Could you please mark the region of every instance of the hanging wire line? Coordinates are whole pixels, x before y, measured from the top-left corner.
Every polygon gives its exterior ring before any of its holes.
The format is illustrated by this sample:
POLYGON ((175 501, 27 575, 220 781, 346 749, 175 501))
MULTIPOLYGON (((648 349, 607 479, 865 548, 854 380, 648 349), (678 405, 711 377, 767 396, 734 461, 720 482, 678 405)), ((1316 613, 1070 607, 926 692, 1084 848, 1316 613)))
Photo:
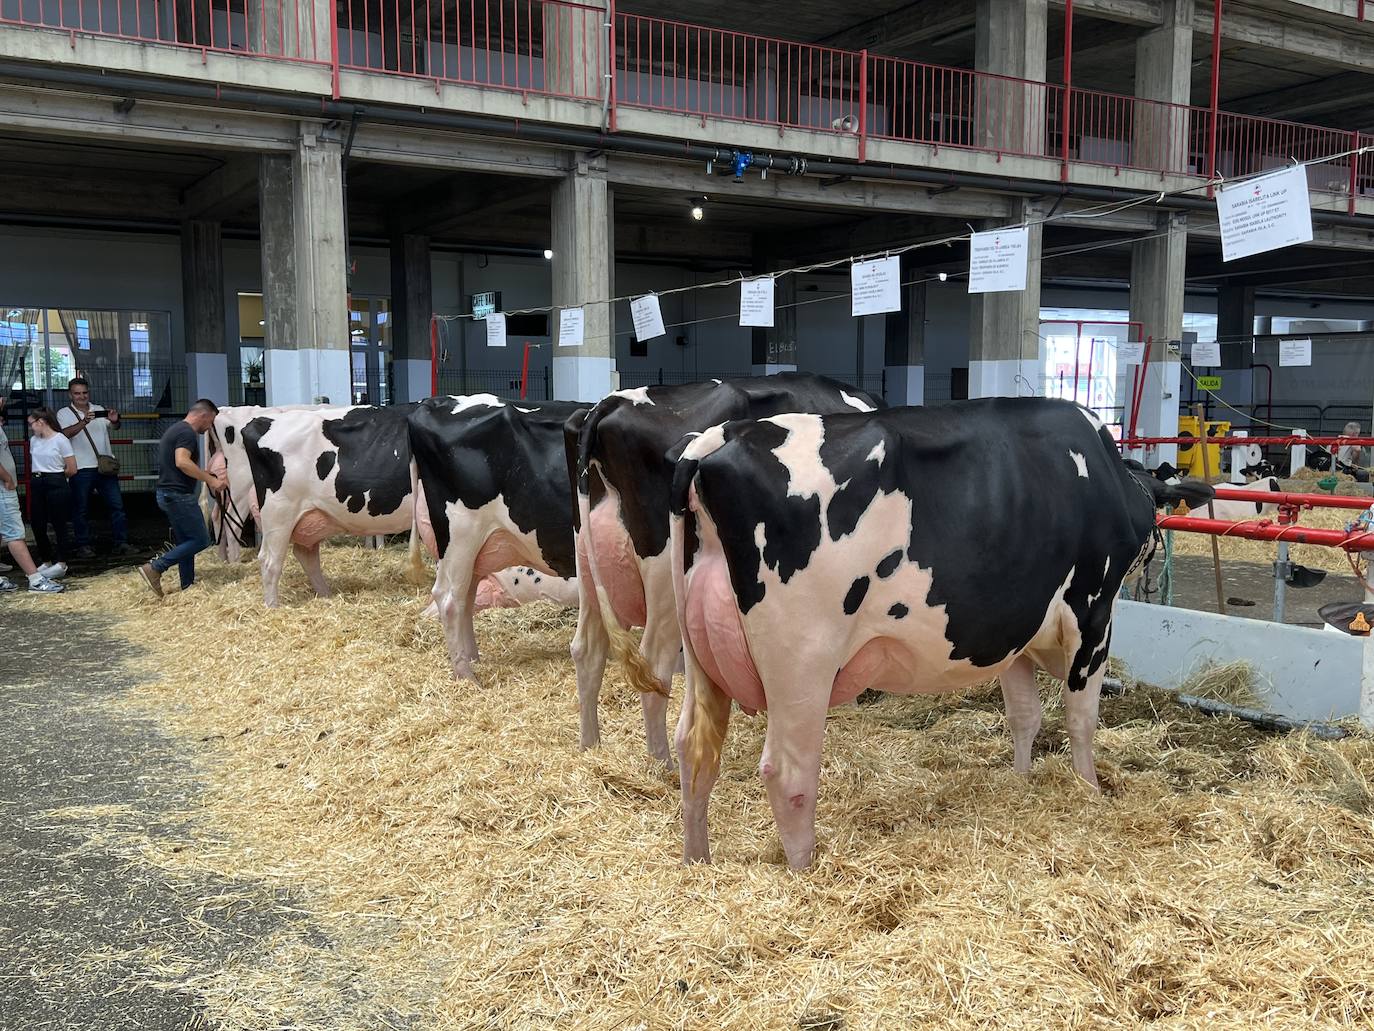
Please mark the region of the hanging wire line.
MULTIPOLYGON (((701 290, 717 289, 738 285, 742 280, 767 277, 775 279, 788 275, 798 275, 840 267, 844 265, 901 255, 919 250, 971 241, 973 231, 881 249, 866 253, 822 261, 754 275, 736 274, 728 278, 701 284, 691 284, 654 291, 581 301, 576 304, 538 306, 507 310, 504 315, 519 315, 549 313, 559 310, 631 301, 644 296, 662 297, 701 290)), ((1104 218, 1144 204, 1159 204, 1171 197, 1179 197, 1210 189, 1226 188, 1280 171, 1270 169, 1229 180, 1219 174, 1199 184, 1170 191, 1161 191, 1124 201, 1105 202, 1069 212, 1055 213, 984 231, 997 232, 1040 226, 1058 221, 1104 218)), ((1374 150, 1373 144, 1299 162, 1287 167, 1304 167, 1326 163, 1347 157, 1354 158, 1374 150)), ((441 321, 478 320, 478 315, 467 313, 433 316, 441 321)))

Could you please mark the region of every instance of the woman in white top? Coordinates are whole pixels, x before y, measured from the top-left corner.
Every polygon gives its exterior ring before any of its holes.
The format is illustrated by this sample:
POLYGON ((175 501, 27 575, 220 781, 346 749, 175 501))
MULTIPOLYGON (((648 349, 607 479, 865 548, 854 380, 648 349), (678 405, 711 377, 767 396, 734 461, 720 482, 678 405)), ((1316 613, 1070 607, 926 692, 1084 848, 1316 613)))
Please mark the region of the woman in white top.
MULTIPOLYGON (((1347 444, 1339 446, 1336 450, 1337 471, 1344 472, 1353 475, 1358 482, 1368 482, 1369 477, 1365 469, 1363 458, 1365 448, 1347 444)), ((1346 422, 1341 434, 1342 437, 1359 437, 1361 430, 1360 423, 1356 421, 1346 422)))
POLYGON ((68 525, 70 517, 72 500, 68 479, 76 474, 77 468, 72 445, 62 432, 55 413, 47 408, 36 408, 27 416, 30 433, 30 466, 32 495, 30 520, 40 558, 43 563, 67 562, 73 549, 68 525), (50 524, 54 530, 57 540, 57 550, 53 550, 47 531, 50 524))

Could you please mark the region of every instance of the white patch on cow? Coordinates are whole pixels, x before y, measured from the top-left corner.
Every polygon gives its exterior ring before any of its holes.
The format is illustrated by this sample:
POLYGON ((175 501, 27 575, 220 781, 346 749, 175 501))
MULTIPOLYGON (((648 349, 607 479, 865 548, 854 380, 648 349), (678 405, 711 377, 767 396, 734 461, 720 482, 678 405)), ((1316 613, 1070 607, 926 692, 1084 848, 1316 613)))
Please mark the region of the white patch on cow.
POLYGON ((449 414, 457 414, 470 408, 481 406, 492 407, 505 407, 505 402, 494 395, 488 393, 463 396, 450 395, 450 399, 457 402, 449 414))
MULTIPOLYGON (((1110 571, 1111 557, 1110 554, 1105 560, 1101 583, 1097 592, 1088 596, 1087 601, 1087 605, 1090 609, 1101 596, 1105 589, 1107 577, 1110 571)), ((1151 543, 1148 540, 1146 547, 1151 543)))
POLYGON ((885 457, 885 440, 880 440, 872 449, 866 457, 866 461, 874 461, 881 465, 885 457))
POLYGON ((518 406, 513 406, 518 411, 525 414, 530 414, 535 413, 539 410, 537 409, 522 408, 518 406))
POLYGON ((765 552, 767 541, 764 523, 761 522, 755 526, 754 539, 754 543, 761 556, 765 552))
POLYGON ((769 421, 787 430, 788 436, 772 452, 789 472, 788 496, 804 498, 823 495, 821 501, 826 502, 836 489, 835 481, 820 459, 820 448, 824 441, 824 427, 820 417, 814 415, 784 414, 760 421, 769 421))
POLYGON ((621 397, 631 402, 635 405, 655 405, 648 395, 648 386, 642 386, 638 388, 624 389, 613 392, 613 396, 621 397))
POLYGON ((876 409, 861 399, 850 395, 841 389, 840 394, 843 402, 861 412, 874 412, 876 409))
POLYGON ((1074 405, 1077 409, 1088 421, 1093 426, 1094 430, 1099 431, 1103 428, 1103 424, 1100 418, 1092 411, 1079 405, 1074 405))
POLYGON ((710 381, 715 384, 719 385, 723 383, 722 379, 714 378, 710 381))
POLYGON ((1083 478, 1089 478, 1085 459, 1083 455, 1070 449, 1068 453, 1077 468, 1078 475, 1083 478))
POLYGON ((694 439, 683 452, 682 458, 696 460, 712 453, 721 447, 724 443, 724 424, 718 424, 696 435, 694 439))

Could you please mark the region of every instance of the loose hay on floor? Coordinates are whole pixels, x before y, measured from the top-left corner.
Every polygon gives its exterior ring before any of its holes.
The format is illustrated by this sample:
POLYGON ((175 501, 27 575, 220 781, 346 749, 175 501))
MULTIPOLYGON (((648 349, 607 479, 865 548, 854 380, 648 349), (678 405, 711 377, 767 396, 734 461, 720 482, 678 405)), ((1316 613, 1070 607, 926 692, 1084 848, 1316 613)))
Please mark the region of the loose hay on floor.
MULTIPOLYGON (((202 758, 207 784, 198 838, 170 848, 129 835, 130 852, 174 876, 203 871, 288 885, 327 932, 330 964, 355 962, 374 985, 389 986, 396 1019, 436 1028, 799 1028, 1369 1027, 1374 1021, 1374 741, 1266 737, 1237 721, 1199 716, 1144 688, 1105 700, 1097 753, 1104 794, 1086 792, 1068 765, 1062 709, 1049 707, 1029 782, 1014 776, 999 692, 986 686, 966 696, 892 698, 831 714, 818 812, 821 851, 814 871, 788 873, 757 771, 765 720, 734 716, 711 812, 715 865, 681 868, 676 780, 645 759, 638 701, 612 667, 602 698, 603 748, 578 754, 575 681, 567 650, 575 617, 545 606, 487 612, 479 620, 482 686, 450 683, 439 626, 418 617, 425 598, 403 579, 404 555, 327 547, 323 565, 340 594, 315 601, 294 568, 284 578, 283 609, 264 611, 255 567, 208 566, 203 583, 157 606, 132 576, 110 576, 52 602, 119 614, 123 631, 148 649, 150 681, 131 702, 158 717, 202 758)), ((186 985, 233 1027, 311 1026, 300 1008, 309 961, 266 946, 234 969, 186 985)))

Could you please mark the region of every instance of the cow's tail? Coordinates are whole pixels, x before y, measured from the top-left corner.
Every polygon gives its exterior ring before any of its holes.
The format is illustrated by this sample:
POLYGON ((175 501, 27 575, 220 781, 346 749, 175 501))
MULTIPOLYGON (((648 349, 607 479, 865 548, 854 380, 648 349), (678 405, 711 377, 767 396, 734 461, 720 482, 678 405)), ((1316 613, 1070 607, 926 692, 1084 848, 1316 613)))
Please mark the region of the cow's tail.
MULTIPOLYGON (((686 582, 687 550, 699 540, 697 525, 698 516, 692 507, 693 486, 700 460, 717 450, 724 442, 723 427, 717 426, 701 434, 688 435, 669 452, 669 458, 676 462, 670 499, 670 541, 673 587, 679 623, 684 629, 683 638, 684 655, 690 671, 695 668, 700 679, 705 677, 686 631, 687 586, 686 582)), ((719 762, 724 740, 721 722, 713 717, 710 707, 712 690, 719 690, 719 686, 697 683, 691 692, 692 718, 684 745, 682 776, 693 784, 702 769, 715 767, 719 762)))
POLYGON ((410 468, 412 511, 412 522, 409 541, 406 571, 406 581, 418 586, 424 586, 429 580, 422 556, 419 528, 419 505, 421 501, 418 489, 418 464, 412 457, 410 468))
POLYGON ((1203 481, 1195 479, 1185 479, 1175 483, 1168 483, 1142 471, 1130 469, 1131 475, 1152 495, 1156 509, 1168 504, 1176 504, 1181 501, 1193 508, 1214 498, 1215 494, 1213 487, 1203 481))

